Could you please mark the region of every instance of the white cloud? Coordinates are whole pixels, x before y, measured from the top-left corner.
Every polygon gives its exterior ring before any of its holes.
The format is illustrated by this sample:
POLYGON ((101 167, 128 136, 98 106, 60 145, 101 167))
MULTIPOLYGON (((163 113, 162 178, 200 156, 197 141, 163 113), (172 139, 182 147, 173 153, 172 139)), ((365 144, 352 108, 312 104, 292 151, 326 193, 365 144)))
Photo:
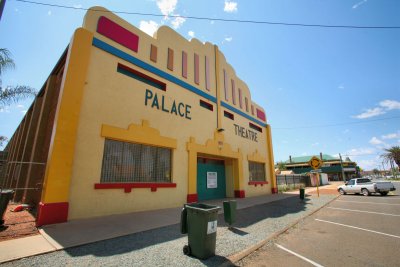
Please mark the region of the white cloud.
POLYGON ((188 34, 191 38, 194 38, 195 36, 195 32, 193 31, 189 31, 188 34))
POLYGON ((380 166, 379 160, 373 159, 365 160, 367 159, 363 159, 358 161, 357 160, 357 165, 361 167, 364 170, 371 170, 377 168, 379 166, 380 166))
POLYGON ((9 107, 7 106, 3 107, 0 107, 0 113, 10 113, 9 107))
POLYGON ((82 8, 82 5, 80 4, 76 4, 74 5, 73 6, 73 7, 78 9, 82 8))
POLYGON ((52 15, 52 11, 50 10, 47 12, 48 16, 51 16, 52 15))
POLYGON ((384 142, 376 137, 374 135, 374 138, 373 136, 369 142, 370 144, 375 145, 379 145, 384 144, 384 142))
POLYGON ((364 112, 358 115, 352 116, 355 118, 360 119, 364 119, 381 115, 386 113, 387 112, 382 109, 383 108, 377 107, 376 108, 368 109, 364 112))
POLYGON ((380 106, 388 110, 390 110, 399 109, 400 111, 400 103, 399 101, 391 100, 384 100, 379 103, 380 106))
POLYGON ((384 139, 394 139, 399 138, 400 140, 400 131, 396 133, 386 134, 388 135, 383 135, 381 136, 383 140, 384 139))
POLYGON ((24 108, 24 105, 20 104, 19 105, 18 103, 17 108, 24 108))
POLYGON ((157 30, 159 25, 154 21, 150 20, 151 21, 140 21, 140 25, 139 26, 140 30, 141 30, 146 33, 150 35, 151 36, 153 36, 154 32, 157 30))
POLYGON ((236 12, 237 10, 237 2, 229 1, 226 0, 225 3, 224 7, 224 11, 228 13, 236 12))
POLYGON ((319 142, 316 142, 310 145, 314 146, 318 146, 319 144, 319 142))
POLYGON ((384 100, 380 102, 379 103, 379 107, 372 108, 368 109, 364 112, 358 115, 352 116, 354 118, 363 119, 378 116, 387 113, 387 111, 394 110, 400 110, 400 102, 395 100, 384 100))
POLYGON ((227 42, 231 42, 233 39, 233 37, 226 37, 224 40, 227 42))
POLYGON ((345 156, 354 157, 360 156, 371 155, 375 153, 375 149, 373 148, 354 148, 349 150, 341 157, 345 156))
POLYGON ((345 89, 344 84, 343 86, 342 84, 338 86, 338 89, 343 90, 345 89))
POLYGON ((178 29, 186 20, 185 18, 181 17, 178 15, 178 17, 175 17, 171 22, 172 25, 174 29, 178 29))
POLYGON ((366 3, 368 1, 366 0, 362 0, 362 1, 357 3, 352 6, 353 9, 356 9, 360 6, 366 3))
POLYGON ((175 9, 177 4, 177 0, 157 0, 157 5, 163 15, 167 16, 173 13, 175 9))

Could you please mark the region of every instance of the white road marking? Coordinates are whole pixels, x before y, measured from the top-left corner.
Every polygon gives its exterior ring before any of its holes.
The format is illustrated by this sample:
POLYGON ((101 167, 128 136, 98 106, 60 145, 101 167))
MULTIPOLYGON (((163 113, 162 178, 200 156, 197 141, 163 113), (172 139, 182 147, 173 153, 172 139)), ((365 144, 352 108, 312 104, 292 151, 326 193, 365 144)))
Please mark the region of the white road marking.
POLYGON ((365 231, 370 232, 387 236, 398 238, 400 239, 400 236, 393 235, 381 232, 376 231, 363 228, 353 226, 329 221, 318 219, 314 219, 317 221, 333 224, 347 227, 356 229, 365 231))
POLYGON ((301 255, 286 248, 278 244, 276 244, 277 247, 281 249, 286 251, 287 252, 296 256, 308 262, 314 266, 321 267, 323 267, 323 265, 321 265, 301 255))
POLYGON ((400 217, 400 215, 395 214, 383 213, 367 211, 359 210, 350 209, 340 208, 330 207, 326 207, 329 209, 334 209, 338 210, 351 211, 364 213, 368 213, 381 215, 392 216, 400 217))
POLYGON ((341 202, 347 202, 356 203, 371 204, 386 205, 400 205, 400 202, 399 204, 395 203, 397 204, 389 203, 383 203, 369 202, 353 201, 340 200, 336 200, 336 201, 341 202))

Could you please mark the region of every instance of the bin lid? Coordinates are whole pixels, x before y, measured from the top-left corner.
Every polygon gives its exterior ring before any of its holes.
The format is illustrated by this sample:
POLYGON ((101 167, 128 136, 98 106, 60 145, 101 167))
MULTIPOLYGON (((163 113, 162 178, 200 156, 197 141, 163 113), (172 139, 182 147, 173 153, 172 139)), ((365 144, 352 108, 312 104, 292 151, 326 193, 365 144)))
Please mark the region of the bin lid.
POLYGON ((203 212, 213 212, 217 211, 221 209, 219 206, 212 205, 201 203, 191 203, 189 204, 185 204, 185 208, 191 209, 203 212))
POLYGON ((5 190, 0 189, 0 193, 3 194, 10 194, 14 193, 14 190, 9 189, 5 189, 5 190))

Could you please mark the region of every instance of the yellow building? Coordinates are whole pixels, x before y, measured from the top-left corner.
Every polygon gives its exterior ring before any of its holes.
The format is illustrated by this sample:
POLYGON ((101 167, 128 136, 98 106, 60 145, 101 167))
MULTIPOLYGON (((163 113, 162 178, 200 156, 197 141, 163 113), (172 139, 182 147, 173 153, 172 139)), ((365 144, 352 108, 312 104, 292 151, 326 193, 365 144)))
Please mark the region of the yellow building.
POLYGON ((275 177, 271 133, 263 108, 253 102, 247 85, 237 77, 234 71, 216 45, 208 43, 204 44, 195 39, 187 40, 168 27, 160 27, 153 38, 120 18, 100 7, 94 7, 87 12, 82 27, 76 30, 68 47, 12 138, 6 149, 9 155, 4 185, 8 187, 40 187, 37 191, 24 191, 16 194, 16 200, 39 203, 37 225, 63 222, 67 220, 181 206, 183 203, 230 197, 240 198, 277 192, 275 177))

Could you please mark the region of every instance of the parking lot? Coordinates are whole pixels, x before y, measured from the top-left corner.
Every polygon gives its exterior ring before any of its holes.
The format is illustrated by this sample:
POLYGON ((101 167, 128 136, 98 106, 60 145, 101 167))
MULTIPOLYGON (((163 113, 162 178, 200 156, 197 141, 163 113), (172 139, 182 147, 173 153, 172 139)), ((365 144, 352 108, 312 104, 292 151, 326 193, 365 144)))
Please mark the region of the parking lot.
POLYGON ((343 195, 319 211, 304 220, 239 263, 243 266, 400 266, 400 256, 399 252, 400 242, 400 206, 399 183, 396 183, 397 191, 385 197, 374 195, 366 197, 361 195, 343 195))

